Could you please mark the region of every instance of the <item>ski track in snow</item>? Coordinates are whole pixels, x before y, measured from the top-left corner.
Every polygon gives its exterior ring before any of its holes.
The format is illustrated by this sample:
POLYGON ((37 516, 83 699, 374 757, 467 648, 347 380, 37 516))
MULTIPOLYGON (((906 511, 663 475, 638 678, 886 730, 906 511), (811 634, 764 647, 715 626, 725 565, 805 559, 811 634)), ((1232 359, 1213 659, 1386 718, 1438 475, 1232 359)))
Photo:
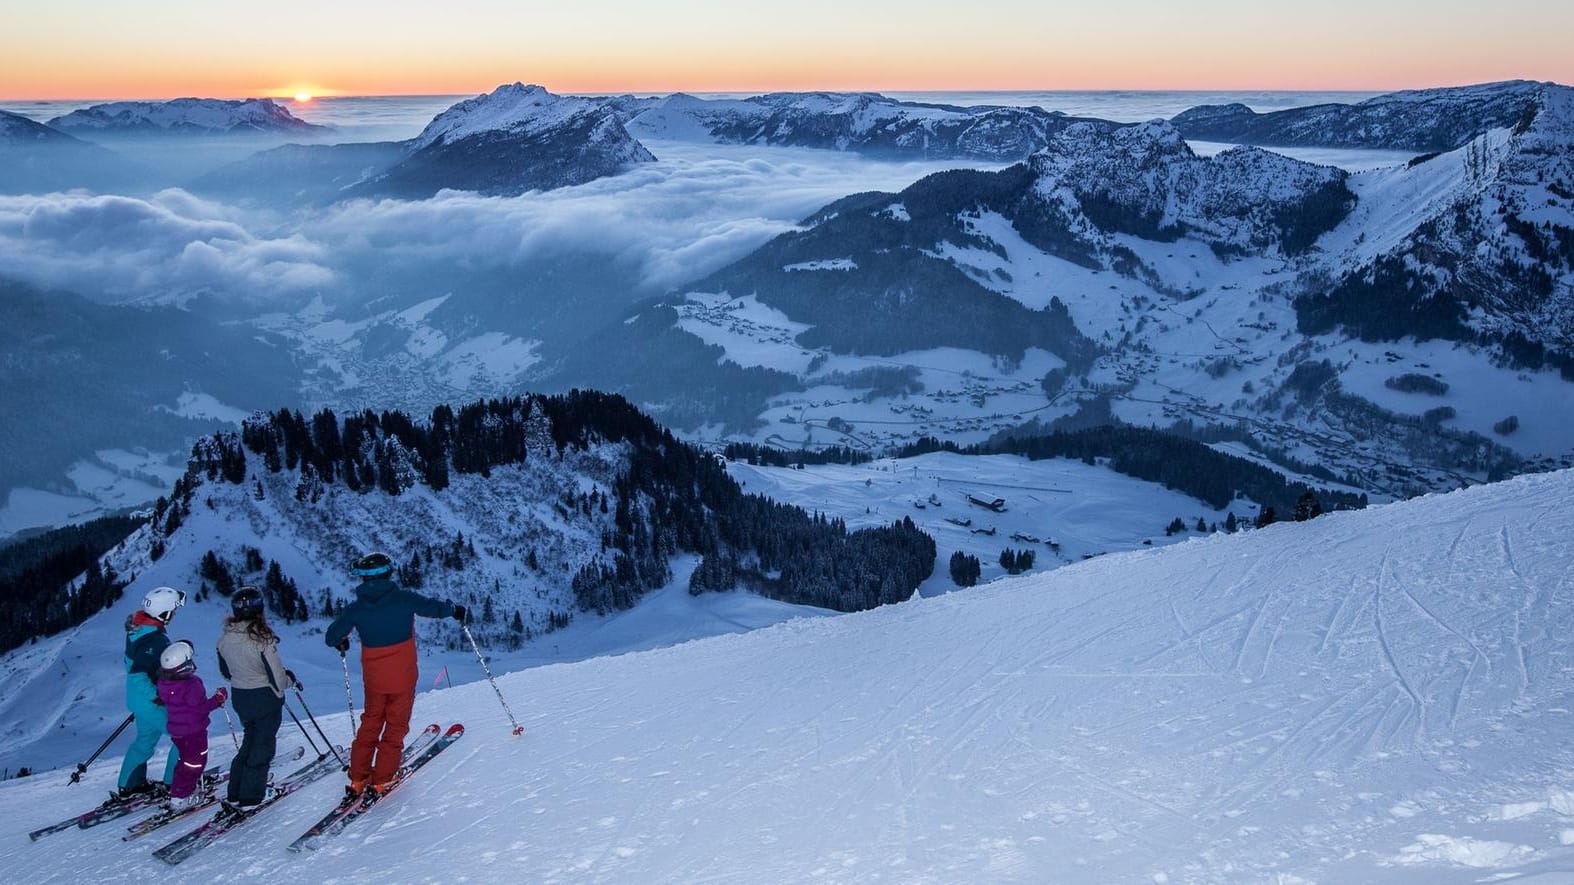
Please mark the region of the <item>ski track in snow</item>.
MULTIPOLYGON (((113 760, 100 761, 82 788, 64 788, 62 772, 0 784, 0 867, 8 881, 219 881, 325 882, 410 881, 665 882, 1390 882, 1574 882, 1574 748, 1569 742, 1574 666, 1566 649, 1574 563, 1574 470, 1292 524, 1095 559, 1045 573, 843 617, 806 619, 653 651, 538 667, 499 680, 529 730, 515 739, 485 683, 420 695, 415 721, 466 721, 467 736, 380 807, 313 854, 291 856, 283 847, 336 797, 336 779, 311 786, 172 872, 147 855, 182 830, 124 847, 116 825, 28 842, 24 832, 87 806, 113 776, 113 760)), ((321 717, 330 735, 346 731, 342 713, 321 717)))

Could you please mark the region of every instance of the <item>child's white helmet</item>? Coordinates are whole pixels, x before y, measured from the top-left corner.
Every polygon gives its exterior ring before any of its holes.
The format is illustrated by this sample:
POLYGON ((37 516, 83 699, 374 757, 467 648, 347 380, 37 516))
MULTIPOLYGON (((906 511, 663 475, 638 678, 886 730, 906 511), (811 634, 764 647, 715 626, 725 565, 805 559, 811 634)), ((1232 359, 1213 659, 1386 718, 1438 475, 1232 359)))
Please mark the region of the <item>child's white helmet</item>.
POLYGON ((194 646, 187 640, 177 640, 164 649, 160 656, 160 665, 163 670, 176 673, 195 671, 194 646))

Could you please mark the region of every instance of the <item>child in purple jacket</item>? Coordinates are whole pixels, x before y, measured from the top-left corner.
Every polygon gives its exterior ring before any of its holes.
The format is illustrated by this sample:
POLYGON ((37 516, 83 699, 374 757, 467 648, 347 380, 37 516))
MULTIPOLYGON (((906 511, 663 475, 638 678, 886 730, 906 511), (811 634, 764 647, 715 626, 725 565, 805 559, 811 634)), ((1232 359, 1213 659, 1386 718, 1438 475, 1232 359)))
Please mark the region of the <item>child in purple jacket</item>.
POLYGON ((168 732, 179 753, 179 763, 169 790, 171 808, 177 810, 199 804, 202 800, 196 789, 206 764, 208 745, 207 734, 209 717, 212 711, 222 706, 227 698, 227 690, 221 686, 211 697, 207 696, 202 680, 197 676, 192 643, 180 639, 170 645, 161 653, 157 695, 167 714, 168 732))

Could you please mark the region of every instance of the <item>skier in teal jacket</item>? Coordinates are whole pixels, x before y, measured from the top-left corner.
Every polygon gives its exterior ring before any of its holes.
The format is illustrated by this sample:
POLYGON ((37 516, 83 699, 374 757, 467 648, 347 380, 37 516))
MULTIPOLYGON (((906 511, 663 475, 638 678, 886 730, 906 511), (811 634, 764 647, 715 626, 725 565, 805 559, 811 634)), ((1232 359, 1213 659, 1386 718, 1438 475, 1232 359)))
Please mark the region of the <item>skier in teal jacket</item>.
POLYGON ((178 752, 172 745, 166 763, 163 783, 150 782, 147 777, 147 765, 160 739, 167 732, 167 713, 158 702, 156 684, 160 666, 160 656, 171 643, 164 630, 178 609, 185 602, 185 593, 168 587, 157 587, 145 596, 139 609, 127 620, 124 658, 127 671, 126 703, 135 718, 136 737, 125 756, 119 776, 118 798, 126 798, 143 793, 156 793, 167 791, 176 771, 179 760, 178 752))

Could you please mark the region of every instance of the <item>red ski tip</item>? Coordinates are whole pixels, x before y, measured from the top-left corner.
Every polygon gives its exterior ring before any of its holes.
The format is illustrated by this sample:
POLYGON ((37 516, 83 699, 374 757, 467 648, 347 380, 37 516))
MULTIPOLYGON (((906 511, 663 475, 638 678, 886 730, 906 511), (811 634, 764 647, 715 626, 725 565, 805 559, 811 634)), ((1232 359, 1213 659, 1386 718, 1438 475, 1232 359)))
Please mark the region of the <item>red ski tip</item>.
POLYGON ((445 734, 449 736, 455 736, 463 734, 465 729, 463 725, 459 723, 455 723, 447 729, 445 734))

